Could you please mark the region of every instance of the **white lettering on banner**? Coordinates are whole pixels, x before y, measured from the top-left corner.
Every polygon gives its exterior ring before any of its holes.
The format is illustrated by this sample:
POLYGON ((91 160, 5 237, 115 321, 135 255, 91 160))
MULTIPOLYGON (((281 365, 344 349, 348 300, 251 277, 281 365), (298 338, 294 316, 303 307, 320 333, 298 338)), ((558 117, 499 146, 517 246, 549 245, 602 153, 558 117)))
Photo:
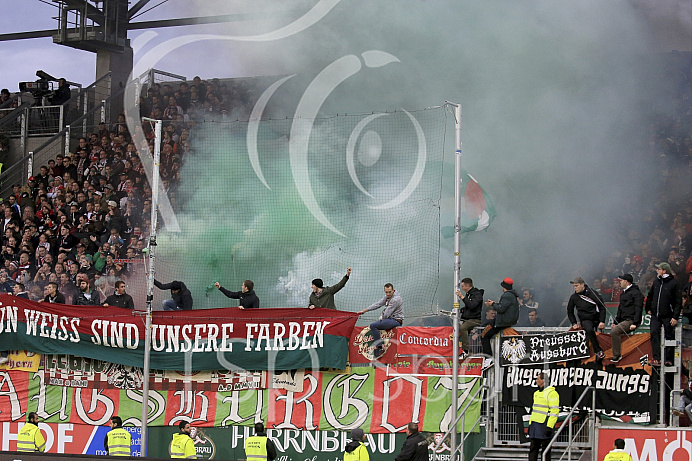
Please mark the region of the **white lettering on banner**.
MULTIPOLYGON (((279 453, 292 449, 296 451, 299 455, 305 453, 308 449, 315 452, 328 453, 343 453, 347 444, 350 440, 348 432, 338 431, 305 431, 270 429, 266 433, 275 445, 279 453)), ((366 434, 366 444, 370 453, 380 453, 384 454, 393 453, 396 449, 396 434, 366 434)), ((248 427, 233 426, 233 436, 232 448, 242 445, 243 441, 250 433, 248 427)), ((316 459, 318 458, 306 458, 306 460, 316 459)))
POLYGON ((16 433, 11 431, 11 422, 2 422, 2 442, 1 451, 9 451, 9 441, 17 441, 17 436, 19 431, 24 424, 20 423, 18 427, 16 433))
MULTIPOLYGON (((26 335, 33 336, 44 337, 64 341, 69 339, 72 342, 79 342, 80 339, 77 327, 80 323, 80 318, 60 316, 56 314, 51 314, 30 309, 24 309, 24 313, 26 320, 26 335), (71 332, 66 324, 69 322, 71 332), (61 329, 58 335, 58 329, 61 329)), ((10 314, 12 306, 6 306, 3 310, 3 316, 7 310, 8 319, 10 315, 13 315, 11 324, 8 320, 7 332, 11 332, 10 325, 12 325, 15 333, 17 332, 17 327, 16 306, 14 309, 14 314, 10 314)))
MULTIPOLYGON (((60 421, 65 421, 69 419, 69 415, 66 413, 68 397, 67 395, 69 388, 64 386, 62 389, 62 395, 59 409, 52 413, 49 413, 46 408, 47 400, 47 388, 45 380, 45 370, 41 370, 38 372, 33 374, 33 380, 39 379, 39 391, 38 395, 31 398, 37 400, 37 407, 36 414, 42 419, 47 419, 57 414, 60 421)), ((54 399, 50 404, 55 405, 54 399)))
POLYGON ((9 400, 11 411, 11 420, 14 421, 18 420, 23 414, 21 406, 15 386, 11 379, 9 372, 3 370, 0 374, 0 401, 5 398, 9 400))
POLYGON ((353 374, 346 376, 337 375, 330 380, 324 391, 322 404, 324 417, 332 427, 342 430, 347 430, 360 427, 367 418, 369 412, 369 408, 366 401, 353 397, 361 388, 367 380, 369 376, 368 374, 353 374), (332 407, 331 398, 335 386, 342 387, 341 409, 337 417, 332 407), (354 421, 347 425, 342 424, 339 420, 347 416, 352 405, 358 414, 354 421), (357 385, 353 392, 350 391, 351 381, 357 381, 357 385))
POLYGON ((411 417, 406 419, 409 421, 417 421, 420 411, 420 407, 422 400, 422 390, 423 380, 415 377, 407 376, 405 377, 396 377, 384 381, 383 384, 382 411, 381 426, 391 432, 395 433, 403 430, 406 426, 395 427, 388 421, 389 415, 390 405, 396 402, 400 405, 402 403, 397 399, 398 395, 391 395, 391 390, 392 384, 398 381, 410 383, 414 386, 414 394, 413 398, 414 404, 411 410, 411 417))
POLYGON ((115 408, 115 403, 107 396, 102 394, 102 390, 98 389, 84 390, 78 387, 75 391, 73 402, 77 410, 77 414, 82 421, 88 424, 97 426, 106 424, 114 414, 115 408), (88 416, 93 413, 98 409, 99 405, 103 405, 105 407, 100 418, 93 420, 88 416), (89 409, 87 410, 84 408, 83 394, 87 394, 87 392, 91 392, 91 397, 85 396, 84 400, 89 399, 89 409))
POLYGON ((692 459, 692 437, 688 437, 692 434, 690 431, 675 431, 675 438, 668 443, 668 438, 661 437, 657 439, 651 438, 645 438, 640 452, 637 447, 637 439, 629 438, 625 438, 625 451, 631 455, 633 461, 672 461, 675 459, 683 459, 682 457, 676 456, 678 451, 686 451, 688 459, 692 459))
POLYGON ((308 430, 315 430, 314 419, 314 408, 313 403, 308 399, 317 392, 318 385, 318 381, 315 376, 308 374, 304 376, 304 381, 308 381, 309 385, 308 391, 302 396, 295 401, 295 392, 289 391, 284 395, 282 394, 276 396, 276 401, 284 400, 285 404, 284 417, 282 422, 274 427, 278 429, 297 429, 301 428, 292 423, 293 415, 293 411, 295 407, 301 404, 305 404, 305 419, 303 429, 308 430))
POLYGON ((440 347, 448 347, 450 343, 449 338, 445 337, 423 337, 407 335, 407 332, 402 332, 399 338, 400 345, 401 344, 422 345, 440 347))
MULTIPOLYGON (((456 412, 452 412, 452 408, 451 403, 445 412, 440 422, 439 432, 444 432, 448 431, 453 421, 453 416, 457 414, 459 410, 469 397, 474 385, 479 379, 475 379, 473 380, 459 383, 458 388, 461 393, 458 398, 458 406, 456 412)), ((432 389, 437 390, 440 386, 450 391, 452 390, 452 377, 441 377, 432 389)))
POLYGON ((6 332, 7 333, 17 332, 17 314, 18 308, 15 306, 2 306, 0 309, 0 333, 6 332))
POLYGON ((192 424, 196 421, 207 421, 209 408, 209 397, 202 391, 195 392, 191 391, 177 391, 172 395, 179 397, 179 401, 178 410, 173 418, 169 422, 170 425, 176 425, 182 420, 189 420, 192 424))
MULTIPOLYGON (((242 391, 244 392, 235 391, 231 392, 231 395, 223 398, 222 403, 230 402, 229 414, 222 420, 221 425, 222 426, 241 424, 249 420, 261 421, 261 417, 263 406, 263 397, 264 393, 261 391, 242 391), (255 412, 246 417, 242 417, 239 413, 241 402, 252 398, 256 398, 255 412)), ((217 408, 217 415, 222 409, 219 405, 217 408)))
POLYGON ((73 431, 73 424, 58 424, 58 435, 57 439, 58 443, 58 447, 57 449, 58 453, 65 453, 65 443, 71 443, 73 440, 73 436, 68 434, 73 431))
POLYGON ((324 335, 325 327, 331 323, 330 321, 313 322, 311 321, 305 321, 301 323, 295 322, 288 322, 289 332, 286 344, 284 341, 284 337, 286 329, 284 325, 279 323, 269 324, 262 324, 250 323, 246 324, 246 342, 245 351, 252 351, 254 342, 254 350, 258 351, 262 350, 269 351, 297 350, 298 349, 304 350, 324 347, 324 335), (271 342, 270 330, 273 326, 274 330, 274 337, 271 342))
MULTIPOLYGON (((150 391, 148 401, 148 423, 152 422, 163 414, 165 410, 166 401, 163 395, 155 391, 150 391)), ((131 400, 140 404, 143 402, 143 392, 129 389, 126 392, 127 397, 131 400)), ((123 425, 131 424, 137 426, 141 426, 141 419, 135 417, 131 417, 123 421, 123 425)), ((130 428, 126 428, 131 432, 130 428)))

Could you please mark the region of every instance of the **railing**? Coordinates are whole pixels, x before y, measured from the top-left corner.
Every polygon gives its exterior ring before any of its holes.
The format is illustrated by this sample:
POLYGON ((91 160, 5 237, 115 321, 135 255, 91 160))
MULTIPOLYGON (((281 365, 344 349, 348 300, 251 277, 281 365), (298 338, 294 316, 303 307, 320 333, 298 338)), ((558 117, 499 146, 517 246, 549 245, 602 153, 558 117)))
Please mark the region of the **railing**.
MULTIPOLYGON (((8 137, 31 136, 40 136, 51 135, 59 132, 67 125, 73 123, 75 119, 81 118, 92 110, 94 106, 109 98, 110 90, 110 72, 83 89, 82 88, 67 101, 60 105, 35 105, 26 102, 20 106, 29 105, 24 127, 20 122, 17 114, 13 113, 14 109, 5 107, 9 101, 0 106, 0 126, 3 130, 3 134, 8 137)), ((20 102, 22 101, 21 95, 15 95, 14 99, 20 102)))
MULTIPOLYGON (((595 387, 587 387, 583 392, 566 417, 564 421, 568 421, 568 445, 566 449, 558 460, 559 461, 567 454, 567 459, 571 461, 573 440, 579 436, 581 431, 586 425, 584 425, 578 430, 576 434, 573 433, 573 416, 582 401, 590 391, 592 395, 592 400, 591 409, 588 427, 589 432, 588 437, 589 440, 595 440, 595 427, 596 417, 595 415, 596 401, 595 387)), ((547 446, 543 451, 542 456, 542 461, 546 461, 547 455, 556 443, 557 438, 565 428, 564 422, 555 433, 547 446)), ((596 450, 592 448, 591 453, 592 460, 595 461, 596 450)))
MULTIPOLYGON (((450 435, 452 432, 457 430, 457 425, 461 419, 461 439, 455 453, 450 453, 450 459, 455 459, 456 452, 461 452, 463 461, 464 444, 471 432, 465 433, 465 421, 466 413, 473 404, 483 400, 484 391, 489 389, 486 383, 480 385, 472 395, 465 399, 465 404, 461 411, 450 425, 450 427, 441 438, 439 442, 432 448, 435 453, 438 449, 450 435)), ((479 426, 483 421, 483 412, 481 412, 479 418, 474 423, 474 427, 479 426)))
POLYGON ((107 108, 112 99, 120 97, 125 89, 121 89, 109 98, 94 106, 86 113, 75 120, 69 125, 57 133, 37 148, 3 171, 0 175, 0 198, 9 195, 13 184, 23 184, 29 176, 33 174, 33 165, 41 165, 60 154, 69 151, 71 139, 86 135, 88 130, 96 128, 99 122, 106 121, 107 108))

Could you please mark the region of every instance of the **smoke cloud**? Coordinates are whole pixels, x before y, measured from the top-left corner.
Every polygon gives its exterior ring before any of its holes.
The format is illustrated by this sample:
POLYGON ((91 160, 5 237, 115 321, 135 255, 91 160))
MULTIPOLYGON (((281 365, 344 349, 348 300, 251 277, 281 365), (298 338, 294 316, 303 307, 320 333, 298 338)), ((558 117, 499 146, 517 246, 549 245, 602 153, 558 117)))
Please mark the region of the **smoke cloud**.
MULTIPOLYGON (((274 118, 292 116, 308 82, 330 63, 345 55, 380 49, 396 57, 400 62, 361 71, 358 78, 347 79, 330 94, 319 114, 364 113, 435 106, 447 100, 463 104, 463 165, 492 197, 498 214, 488 231, 462 237, 462 277, 470 277, 494 300, 502 293, 498 282, 509 275, 520 286, 535 286, 538 298, 550 288, 564 301, 569 296, 571 276, 586 274, 624 242, 617 225, 619 217, 654 200, 645 178, 655 172, 653 160, 642 147, 642 135, 654 114, 670 100, 670 88, 651 52, 660 50, 662 41, 651 26, 665 21, 686 28, 685 5, 655 16, 646 2, 461 2, 454 0, 406 0, 377 2, 341 1, 314 25, 297 34, 275 42, 206 41, 184 47, 166 60, 174 69, 178 61, 187 61, 185 74, 223 77, 224 63, 232 63, 232 76, 300 74, 273 99, 269 108, 274 118)), ((453 240, 441 240, 439 271, 419 273, 404 260, 394 262, 391 273, 369 274, 372 255, 346 256, 324 236, 320 225, 307 221, 304 229, 277 227, 289 217, 266 216, 248 211, 244 219, 223 223, 234 236, 230 243, 221 236, 205 277, 236 285, 251 276, 224 259, 231 250, 274 264, 281 260, 274 283, 265 280, 261 290, 284 290, 285 305, 301 305, 309 295, 309 280, 322 275, 326 283, 336 283, 348 266, 367 276, 352 280, 344 299, 358 292, 358 302, 348 308, 360 308, 361 301, 379 299, 384 282, 397 279, 402 293, 412 292, 417 280, 436 287, 431 305, 449 310, 452 302, 453 240), (271 233, 314 232, 316 253, 273 247, 271 233), (314 268, 318 258, 322 273, 307 272, 306 267, 314 268), (263 235, 263 240, 249 245, 255 235, 263 235)), ((208 152, 200 165, 186 165, 184 190, 202 190, 203 169, 225 182, 228 192, 222 208, 242 209, 244 182, 257 180, 254 175, 225 170, 218 152, 208 152)), ((442 225, 453 225, 453 119, 448 118, 440 214, 442 225)), ((288 23, 318 2, 292 3, 286 16, 265 22, 213 26, 213 30, 234 35, 263 33, 288 23)), ((227 2, 197 1, 190 10, 200 15, 228 13, 227 2)), ((275 14, 274 3, 233 2, 235 12, 250 8, 275 14)), ((302 206, 294 190, 278 191, 287 201, 287 210, 302 206)), ((559 304, 546 305, 545 317, 557 319, 564 315, 559 304)), ((266 166, 274 176, 288 175, 286 162, 266 166)), ((165 270, 184 278, 185 267, 165 270)), ((215 237, 212 219, 204 240, 215 237)), ((207 203, 200 199, 200 208, 208 215, 207 203)), ((210 250, 188 246, 190 252, 210 250)), ((194 287, 199 297, 204 287, 194 287)), ((227 143, 241 142, 231 136, 227 143)))

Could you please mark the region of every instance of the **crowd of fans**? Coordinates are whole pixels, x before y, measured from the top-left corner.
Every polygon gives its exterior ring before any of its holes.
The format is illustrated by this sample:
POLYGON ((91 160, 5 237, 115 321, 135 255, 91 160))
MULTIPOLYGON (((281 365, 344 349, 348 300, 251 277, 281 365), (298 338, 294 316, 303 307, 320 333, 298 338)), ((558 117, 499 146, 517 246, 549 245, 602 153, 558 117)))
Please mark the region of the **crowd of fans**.
MULTIPOLYGON (((622 214, 614 217, 609 224, 617 237, 619 244, 600 261, 595 261, 588 267, 575 268, 574 276, 582 276, 590 287, 601 295, 604 301, 618 304, 622 290, 619 283, 619 276, 630 273, 646 297, 656 277, 656 265, 663 262, 670 264, 671 271, 683 292, 683 322, 687 323, 692 315, 692 287, 690 283, 692 268, 692 64, 688 57, 675 63, 673 71, 677 80, 671 101, 662 101, 661 106, 652 117, 648 129, 637 139, 638 151, 632 153, 631 159, 642 159, 642 165, 655 165, 654 169, 642 168, 642 183, 647 189, 645 197, 634 208, 622 207, 622 214)), ((545 285, 536 284, 534 293, 534 281, 517 277, 524 287, 517 290, 521 303, 522 297, 532 303, 538 315, 550 326, 556 326, 567 316, 563 307, 572 291, 566 280, 551 280, 545 285)), ((528 309, 523 308, 519 325, 526 326, 528 309)))
MULTIPOLYGON (((0 202, 0 212, 2 216, 2 267, 0 271, 0 292, 17 293, 36 301, 45 299, 52 292, 49 285, 52 281, 68 303, 97 305, 104 302, 119 281, 138 280, 128 287, 136 299, 143 300, 144 254, 148 245, 152 199, 152 192, 123 115, 111 127, 102 122, 87 136, 80 138, 67 155, 59 155, 39 167, 39 172, 29 178, 27 184, 15 184, 11 194, 0 202)), ((175 193, 180 180, 181 167, 191 152, 189 140, 191 130, 198 121, 227 117, 230 112, 239 118, 247 112, 252 91, 244 81, 231 85, 215 80, 206 83, 196 76, 192 82, 152 84, 140 102, 141 115, 163 120, 160 173, 164 189, 175 206, 175 193)), ((142 126, 153 152, 154 134, 151 124, 144 122, 142 126)))

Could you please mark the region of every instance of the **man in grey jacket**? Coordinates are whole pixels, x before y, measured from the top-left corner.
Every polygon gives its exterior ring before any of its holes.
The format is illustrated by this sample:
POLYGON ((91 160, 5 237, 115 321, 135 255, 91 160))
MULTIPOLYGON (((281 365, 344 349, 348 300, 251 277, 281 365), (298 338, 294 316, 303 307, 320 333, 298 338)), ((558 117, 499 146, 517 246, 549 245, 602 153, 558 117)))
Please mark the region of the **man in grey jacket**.
POLYGON ((381 341, 380 330, 390 330, 403 324, 404 317, 403 312, 403 302, 401 296, 396 292, 391 283, 386 283, 384 287, 385 296, 381 300, 358 312, 361 315, 369 311, 376 310, 385 305, 385 308, 381 315, 379 320, 370 324, 370 328, 373 339, 373 345, 375 346, 374 357, 378 359, 384 352, 383 346, 381 341))

